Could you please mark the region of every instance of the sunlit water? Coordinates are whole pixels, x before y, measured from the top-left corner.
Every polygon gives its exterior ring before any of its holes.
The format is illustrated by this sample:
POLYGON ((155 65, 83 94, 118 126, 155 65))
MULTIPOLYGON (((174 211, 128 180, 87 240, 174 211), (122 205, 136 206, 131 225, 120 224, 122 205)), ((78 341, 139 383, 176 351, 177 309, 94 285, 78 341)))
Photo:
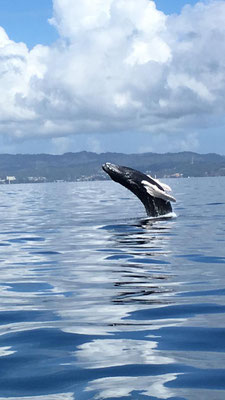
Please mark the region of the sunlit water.
POLYGON ((104 182, 19 185, 0 186, 0 368, 0 399, 46 400, 133 399, 154 399, 225 400, 225 271, 225 178, 174 179, 169 182, 178 201, 174 208, 178 218, 154 221, 147 220, 143 206, 129 191, 111 181, 104 182))

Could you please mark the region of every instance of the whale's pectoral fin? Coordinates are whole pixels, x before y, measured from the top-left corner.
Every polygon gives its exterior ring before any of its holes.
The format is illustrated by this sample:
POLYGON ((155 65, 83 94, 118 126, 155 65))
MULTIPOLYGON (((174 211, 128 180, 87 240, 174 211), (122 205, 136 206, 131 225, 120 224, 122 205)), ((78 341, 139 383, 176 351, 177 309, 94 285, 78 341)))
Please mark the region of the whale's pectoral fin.
POLYGON ((172 190, 170 186, 164 183, 163 183, 157 179, 156 179, 149 175, 147 175, 150 179, 154 181, 158 184, 166 191, 171 192, 172 190))
MULTIPOLYGON (((176 202, 176 199, 172 196, 168 194, 164 191, 160 189, 155 185, 154 185, 147 181, 144 180, 140 183, 142 183, 146 190, 149 195, 153 197, 162 199, 166 201, 171 201, 176 202)), ((162 186, 161 182, 160 185, 162 186)))

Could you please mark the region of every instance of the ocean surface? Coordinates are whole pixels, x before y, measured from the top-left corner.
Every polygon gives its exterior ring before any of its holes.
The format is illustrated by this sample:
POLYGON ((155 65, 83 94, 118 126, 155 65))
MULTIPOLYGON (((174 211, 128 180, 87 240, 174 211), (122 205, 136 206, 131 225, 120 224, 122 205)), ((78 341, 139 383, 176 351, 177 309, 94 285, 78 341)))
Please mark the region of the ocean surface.
POLYGON ((177 202, 174 207, 176 217, 163 220, 148 220, 142 205, 134 195, 121 186, 111 181, 97 182, 9 185, 0 185, 0 399, 31 400, 150 399, 225 400, 225 178, 197 178, 166 180, 172 186, 177 202))

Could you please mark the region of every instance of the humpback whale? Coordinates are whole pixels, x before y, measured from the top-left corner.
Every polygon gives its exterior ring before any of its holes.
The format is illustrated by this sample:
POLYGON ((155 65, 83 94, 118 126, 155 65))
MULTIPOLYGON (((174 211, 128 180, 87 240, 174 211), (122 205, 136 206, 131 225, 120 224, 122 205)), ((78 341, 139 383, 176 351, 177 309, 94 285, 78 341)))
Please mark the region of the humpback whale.
POLYGON ((148 216, 152 217, 156 217, 165 215, 172 212, 171 201, 175 202, 177 200, 171 195, 167 193, 171 191, 171 189, 169 186, 163 183, 156 179, 154 179, 150 176, 131 168, 123 166, 115 165, 108 162, 102 165, 103 170, 109 175, 112 180, 119 183, 128 189, 136 195, 140 200, 143 204, 146 210, 148 216))

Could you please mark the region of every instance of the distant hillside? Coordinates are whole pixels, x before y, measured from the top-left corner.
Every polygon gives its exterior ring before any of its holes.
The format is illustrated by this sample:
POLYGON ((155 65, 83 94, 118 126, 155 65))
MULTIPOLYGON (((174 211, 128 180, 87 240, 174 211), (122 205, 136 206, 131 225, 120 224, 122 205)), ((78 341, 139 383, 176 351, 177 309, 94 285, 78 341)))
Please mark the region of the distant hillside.
POLYGON ((101 165, 108 161, 116 164, 128 166, 151 174, 158 177, 162 177, 215 176, 225 176, 225 157, 217 154, 200 154, 191 152, 169 153, 163 154, 151 153, 137 154, 105 153, 99 154, 84 151, 76 153, 66 153, 62 155, 38 154, 15 154, 17 155, 3 154, 0 155, 0 182, 3 183, 10 181, 13 183, 55 181, 60 180, 67 181, 88 180, 107 179, 107 175, 101 170, 101 165))

